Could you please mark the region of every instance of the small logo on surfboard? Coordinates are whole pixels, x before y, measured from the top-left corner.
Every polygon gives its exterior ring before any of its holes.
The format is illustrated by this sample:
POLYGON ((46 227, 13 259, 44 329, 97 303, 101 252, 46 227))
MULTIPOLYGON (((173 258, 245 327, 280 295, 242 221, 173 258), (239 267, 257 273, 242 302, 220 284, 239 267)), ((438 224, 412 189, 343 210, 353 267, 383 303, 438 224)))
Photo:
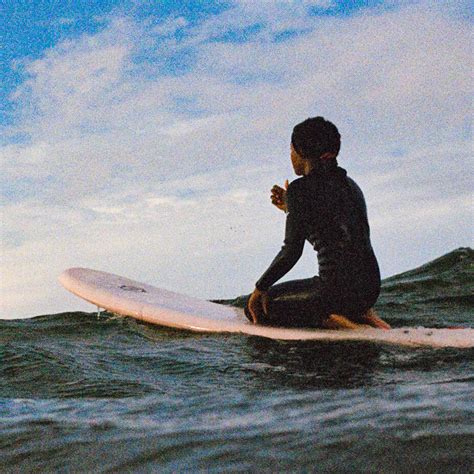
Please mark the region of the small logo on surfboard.
POLYGON ((121 284, 120 289, 127 291, 131 291, 136 292, 146 293, 146 290, 142 288, 136 286, 128 285, 122 285, 121 284))

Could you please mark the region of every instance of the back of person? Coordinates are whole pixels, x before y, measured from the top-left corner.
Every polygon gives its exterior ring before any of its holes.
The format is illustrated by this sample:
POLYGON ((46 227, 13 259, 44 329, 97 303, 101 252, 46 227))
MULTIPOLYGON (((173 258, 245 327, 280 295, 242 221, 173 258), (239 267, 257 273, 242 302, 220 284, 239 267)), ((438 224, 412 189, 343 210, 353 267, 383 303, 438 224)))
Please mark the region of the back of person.
POLYGON ((297 210, 300 214, 300 222, 304 227, 305 237, 318 253, 319 275, 327 293, 327 299, 333 302, 331 310, 346 313, 353 313, 359 311, 358 305, 362 308, 375 302, 380 290, 380 271, 370 241, 370 233, 364 196, 357 184, 348 176, 345 170, 335 165, 326 169, 320 169, 292 183, 297 199, 297 210))
POLYGON ((308 325, 328 328, 355 327, 350 321, 356 321, 385 329, 390 326, 376 316, 373 307, 380 292, 380 272, 370 241, 370 234, 364 197, 359 187, 338 164, 336 158, 340 149, 340 135, 336 126, 322 117, 313 117, 301 122, 294 127, 291 137, 290 156, 295 174, 301 177, 286 185, 286 190, 276 185, 272 189, 272 202, 277 208, 286 212, 286 219, 284 244, 267 269, 258 280, 246 306, 246 315, 253 322, 297 326, 308 325), (309 241, 318 254, 319 274, 310 278, 286 281, 276 284, 296 263, 302 254, 305 241, 309 241))

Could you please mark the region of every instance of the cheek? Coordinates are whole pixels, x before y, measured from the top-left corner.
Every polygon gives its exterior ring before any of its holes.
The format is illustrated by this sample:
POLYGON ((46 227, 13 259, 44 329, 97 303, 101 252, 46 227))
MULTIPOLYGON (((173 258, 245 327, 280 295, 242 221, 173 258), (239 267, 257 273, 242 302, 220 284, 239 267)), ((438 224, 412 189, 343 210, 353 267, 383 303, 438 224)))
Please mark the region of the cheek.
POLYGON ((295 172, 295 174, 300 175, 303 173, 303 167, 301 163, 296 161, 293 161, 293 168, 295 172))
POLYGON ((297 158, 294 153, 291 153, 291 160, 293 167, 297 168, 299 164, 299 160, 297 158))
POLYGON ((302 175, 304 170, 304 162, 300 159, 298 155, 292 151, 290 155, 292 164, 296 175, 302 175))

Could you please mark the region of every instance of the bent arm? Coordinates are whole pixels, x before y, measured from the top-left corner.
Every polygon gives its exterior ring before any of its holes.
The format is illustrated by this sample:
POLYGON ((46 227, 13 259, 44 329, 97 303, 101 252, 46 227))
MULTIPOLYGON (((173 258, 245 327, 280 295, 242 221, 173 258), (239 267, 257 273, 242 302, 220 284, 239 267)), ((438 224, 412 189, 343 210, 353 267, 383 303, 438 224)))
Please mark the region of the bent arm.
POLYGON ((297 207, 291 193, 288 193, 288 213, 286 219, 285 235, 284 244, 279 252, 265 272, 256 283, 256 288, 262 291, 265 291, 272 285, 290 271, 299 259, 302 254, 305 240, 303 228, 297 207))

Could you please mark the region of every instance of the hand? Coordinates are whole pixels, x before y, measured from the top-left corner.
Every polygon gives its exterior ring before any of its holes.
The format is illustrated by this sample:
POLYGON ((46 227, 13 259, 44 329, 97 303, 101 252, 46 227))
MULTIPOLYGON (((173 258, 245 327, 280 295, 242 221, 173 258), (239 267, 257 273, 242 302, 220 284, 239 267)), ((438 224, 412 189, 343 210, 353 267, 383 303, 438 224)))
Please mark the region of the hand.
POLYGON ((249 299, 248 304, 248 308, 253 320, 253 323, 256 324, 262 320, 268 313, 268 296, 267 292, 260 291, 256 288, 253 292, 249 299))
POLYGON ((287 213, 287 191, 289 183, 287 179, 284 184, 285 188, 284 189, 277 185, 272 186, 271 194, 271 200, 274 205, 281 210, 287 213))

